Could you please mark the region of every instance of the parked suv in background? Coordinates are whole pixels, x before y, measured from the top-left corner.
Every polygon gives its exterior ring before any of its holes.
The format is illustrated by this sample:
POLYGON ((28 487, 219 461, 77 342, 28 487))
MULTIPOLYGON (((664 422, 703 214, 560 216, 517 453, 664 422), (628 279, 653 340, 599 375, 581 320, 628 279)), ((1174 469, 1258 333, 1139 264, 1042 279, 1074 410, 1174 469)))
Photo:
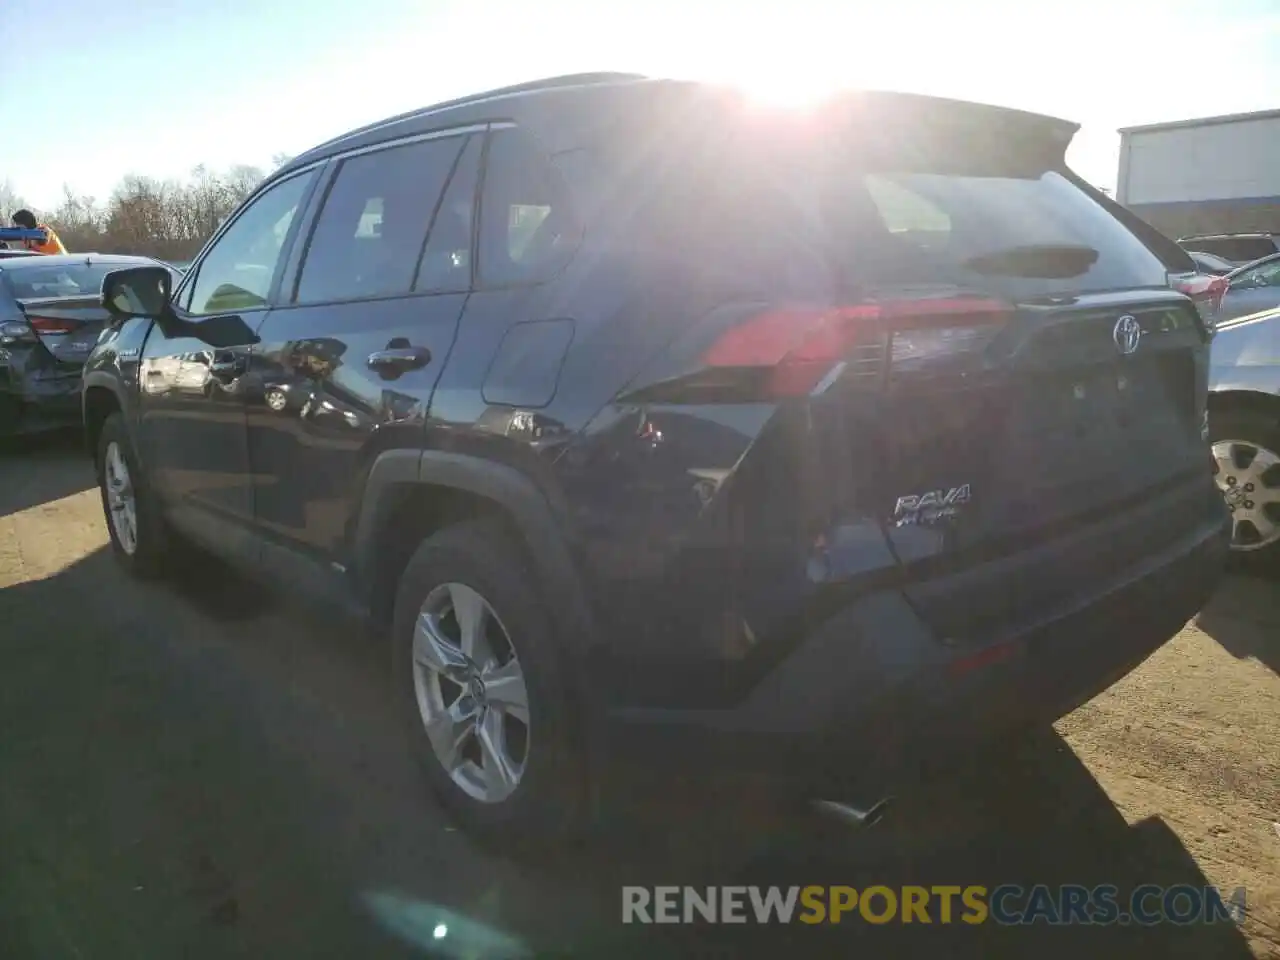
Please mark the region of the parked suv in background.
POLYGON ((472 830, 516 838, 557 836, 609 801, 605 771, 631 772, 653 783, 682 771, 766 772, 811 797, 880 798, 929 757, 953 756, 1010 725, 1050 721, 1121 677, 1182 626, 1216 586, 1228 532, 1205 438, 1207 331, 1189 300, 1167 286, 1181 251, 1069 172, 1062 159, 1075 125, 1017 111, 901 94, 850 94, 814 115, 763 110, 726 89, 609 74, 544 81, 435 106, 353 131, 294 160, 259 188, 213 237, 171 294, 163 270, 131 270, 108 277, 104 297, 119 317, 90 360, 83 409, 116 557, 133 574, 158 574, 179 537, 320 599, 341 601, 389 636, 395 691, 429 780, 445 805, 472 830))

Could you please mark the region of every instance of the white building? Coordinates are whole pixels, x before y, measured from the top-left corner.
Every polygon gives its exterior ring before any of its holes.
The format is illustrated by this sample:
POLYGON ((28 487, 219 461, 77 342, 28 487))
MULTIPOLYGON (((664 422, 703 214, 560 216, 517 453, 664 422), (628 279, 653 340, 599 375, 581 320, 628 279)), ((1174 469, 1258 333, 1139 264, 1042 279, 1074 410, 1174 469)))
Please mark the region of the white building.
POLYGON ((1280 109, 1140 126, 1122 129, 1116 199, 1173 238, 1190 234, 1241 232, 1280 232, 1280 109))

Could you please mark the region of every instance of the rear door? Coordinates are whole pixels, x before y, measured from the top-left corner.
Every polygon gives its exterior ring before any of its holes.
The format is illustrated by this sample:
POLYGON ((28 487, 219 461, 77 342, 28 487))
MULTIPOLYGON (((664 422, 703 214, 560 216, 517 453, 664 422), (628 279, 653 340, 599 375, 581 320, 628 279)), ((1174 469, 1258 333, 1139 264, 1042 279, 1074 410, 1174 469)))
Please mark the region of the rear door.
POLYGON ((682 151, 688 162, 663 185, 661 231, 667 261, 697 263, 700 290, 715 282, 723 300, 829 307, 847 346, 843 361, 810 400, 817 462, 854 463, 854 496, 881 520, 902 563, 987 557, 1087 518, 1098 518, 1207 468, 1202 430, 1207 335, 1188 300, 1168 289, 1168 262, 1068 171, 1062 157, 1071 135, 1052 121, 953 103, 920 110, 783 128, 753 118, 715 127, 682 151))
POLYGON ((889 338, 881 436, 885 453, 881 507, 889 518, 892 539, 904 559, 937 551, 935 529, 945 529, 950 551, 985 546, 1089 514, 1164 484, 1187 469, 1201 467, 1193 355, 1204 346, 1201 331, 1185 300, 1164 290, 1164 267, 1149 250, 1091 199, 1060 169, 986 169, 977 163, 971 169, 866 172, 862 177, 879 221, 891 242, 912 245, 877 277, 904 281, 908 304, 910 284, 933 282, 989 297, 1000 307, 971 327, 963 319, 921 330, 894 331, 889 338))
POLYGON ((347 563, 343 550, 367 469, 379 450, 397 446, 419 447, 435 384, 448 359, 471 283, 473 214, 484 132, 463 130, 391 144, 335 160, 314 227, 301 251, 299 267, 281 306, 271 312, 259 332, 262 341, 253 349, 249 409, 249 455, 255 477, 255 519, 268 543, 283 548, 282 562, 308 561, 301 573, 347 563))

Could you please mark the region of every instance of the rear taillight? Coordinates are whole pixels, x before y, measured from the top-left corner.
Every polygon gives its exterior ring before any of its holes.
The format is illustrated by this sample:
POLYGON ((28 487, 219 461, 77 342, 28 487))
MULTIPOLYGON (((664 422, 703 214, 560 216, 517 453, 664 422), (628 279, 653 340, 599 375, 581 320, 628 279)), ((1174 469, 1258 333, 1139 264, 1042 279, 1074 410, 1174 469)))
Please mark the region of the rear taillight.
POLYGON ((31 328, 24 322, 11 321, 0 323, 0 346, 9 346, 36 341, 35 336, 31 328))
POLYGON ((27 321, 31 328, 40 334, 65 334, 74 330, 80 325, 74 321, 58 318, 28 315, 27 321))
POLYGON ((720 335, 702 355, 704 366, 715 370, 752 372, 758 392, 771 399, 812 393, 848 356, 869 345, 879 344, 895 370, 904 370, 941 359, 970 355, 981 349, 1009 318, 1013 308, 996 300, 973 298, 887 300, 834 308, 773 308, 742 321, 720 335))
POLYGON ((1170 286, 1191 298, 1203 322, 1212 328, 1214 319, 1230 282, 1224 277, 1201 274, 1184 274, 1170 277, 1170 286))

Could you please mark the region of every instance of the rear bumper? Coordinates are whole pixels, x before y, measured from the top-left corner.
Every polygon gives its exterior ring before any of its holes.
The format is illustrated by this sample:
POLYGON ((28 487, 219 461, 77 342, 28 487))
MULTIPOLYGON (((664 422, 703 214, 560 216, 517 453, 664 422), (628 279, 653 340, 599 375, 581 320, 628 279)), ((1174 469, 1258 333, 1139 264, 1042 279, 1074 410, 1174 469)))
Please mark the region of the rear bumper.
POLYGON ((80 422, 82 378, 79 374, 52 376, 35 364, 27 365, 25 356, 17 351, 6 351, 7 356, 0 356, 0 412, 0 435, 31 432, 68 426, 80 422))
MULTIPOLYGON (((899 591, 886 590, 865 597, 826 622, 735 708, 712 711, 615 709, 608 718, 609 755, 628 767, 651 775, 666 766, 690 771, 712 766, 728 773, 795 781, 797 786, 816 791, 847 786, 887 790, 923 769, 950 762, 1005 731, 1030 723, 1052 721, 1109 687, 1175 634, 1201 609, 1219 583, 1228 550, 1229 528, 1219 494, 1207 482, 1199 521, 1119 573, 986 643, 962 647, 944 645, 899 591)), ((1150 518, 1133 517, 1097 530, 1100 543, 1125 534, 1128 522, 1139 526, 1150 518)), ((1156 511, 1168 506, 1153 502, 1147 510, 1156 511)), ((1053 543, 1037 551, 1054 552, 1053 543)))

